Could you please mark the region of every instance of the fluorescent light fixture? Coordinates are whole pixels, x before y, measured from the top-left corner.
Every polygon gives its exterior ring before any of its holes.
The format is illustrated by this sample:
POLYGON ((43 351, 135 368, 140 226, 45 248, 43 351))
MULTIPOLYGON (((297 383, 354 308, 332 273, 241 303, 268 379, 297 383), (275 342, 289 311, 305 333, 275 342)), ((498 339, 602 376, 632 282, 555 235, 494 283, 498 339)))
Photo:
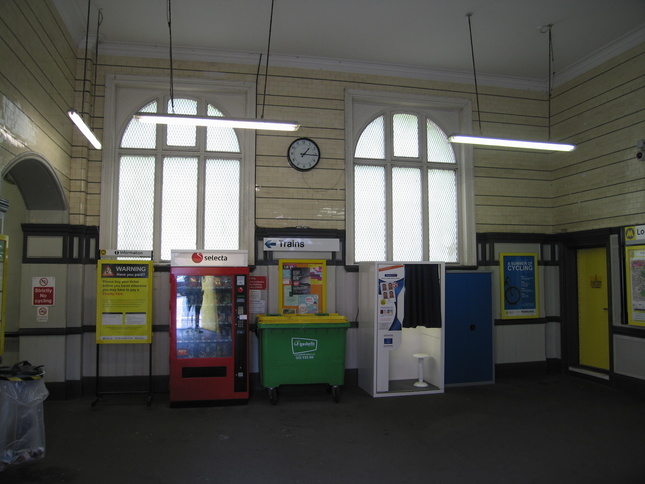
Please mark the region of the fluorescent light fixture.
POLYGON ((100 150, 102 149, 102 144, 94 134, 88 125, 84 121, 80 115, 73 109, 71 109, 66 112, 70 118, 74 123, 90 142, 94 147, 95 149, 100 150))
POLYGON ((167 114, 145 113, 135 113, 134 118, 143 123, 175 125, 204 126, 237 128, 263 130, 286 131, 295 131, 299 129, 300 124, 293 122, 258 119, 225 118, 221 117, 188 115, 167 114))
POLYGON ((531 141, 491 138, 466 135, 453 135, 449 137, 449 141, 453 143, 459 143, 503 147, 543 150, 554 151, 563 151, 567 152, 575 149, 575 145, 558 143, 531 141))

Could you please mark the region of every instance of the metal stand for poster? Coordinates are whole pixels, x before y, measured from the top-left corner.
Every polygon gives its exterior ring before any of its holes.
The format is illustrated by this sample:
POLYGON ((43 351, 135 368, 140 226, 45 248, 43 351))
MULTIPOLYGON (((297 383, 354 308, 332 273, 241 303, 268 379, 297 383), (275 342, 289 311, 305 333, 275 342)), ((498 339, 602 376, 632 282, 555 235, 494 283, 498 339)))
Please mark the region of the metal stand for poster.
POLYGON ((91 405, 92 409, 95 409, 103 396, 108 395, 143 395, 147 394, 148 396, 146 403, 147 408, 151 407, 153 396, 152 362, 152 341, 149 345, 149 361, 148 384, 148 390, 142 390, 138 391, 134 390, 128 391, 101 391, 100 360, 100 350, 101 344, 97 344, 96 355, 96 397, 91 405))
MULTIPOLYGON (((100 371, 101 362, 100 357, 100 351, 101 343, 98 342, 99 330, 97 321, 96 367, 96 397, 90 406, 94 409, 105 395, 147 395, 146 406, 150 408, 153 396, 152 361, 152 341, 150 333, 147 338, 149 342, 148 383, 148 390, 140 390, 102 391, 102 379, 100 371)), ((130 277, 131 272, 126 269, 119 268, 130 264, 136 266, 137 262, 132 260, 124 261, 122 266, 119 266, 114 260, 110 261, 105 261, 105 271, 102 271, 101 263, 99 263, 99 277, 113 278, 114 277, 130 277), (128 275, 122 275, 121 272, 128 275)), ((144 257, 152 259, 152 253, 149 251, 109 251, 101 250, 101 256, 103 260, 106 256, 111 258, 122 257, 144 257)), ((144 310, 148 316, 151 314, 151 299, 147 303, 149 306, 144 310)), ((151 265, 150 269, 146 269, 144 277, 149 278, 152 271, 151 265)), ((97 304, 97 311, 100 311, 98 303, 97 304)), ((99 298, 97 290, 97 301, 99 298)), ((135 270, 142 270, 135 267, 135 270)), ((152 262, 146 262, 147 265, 152 262)))

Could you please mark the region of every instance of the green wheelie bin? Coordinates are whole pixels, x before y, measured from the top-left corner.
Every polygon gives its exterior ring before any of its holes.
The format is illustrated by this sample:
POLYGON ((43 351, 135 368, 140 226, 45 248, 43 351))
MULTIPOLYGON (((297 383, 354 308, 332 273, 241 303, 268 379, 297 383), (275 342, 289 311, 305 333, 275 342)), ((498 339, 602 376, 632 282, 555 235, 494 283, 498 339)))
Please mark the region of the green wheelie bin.
POLYGON ((336 402, 340 400, 340 387, 344 383, 345 365, 346 331, 350 324, 346 317, 335 314, 314 314, 310 315, 258 315, 257 320, 257 332, 259 340, 261 382, 268 392, 270 402, 275 405, 278 400, 278 386, 288 384, 326 384, 336 402))

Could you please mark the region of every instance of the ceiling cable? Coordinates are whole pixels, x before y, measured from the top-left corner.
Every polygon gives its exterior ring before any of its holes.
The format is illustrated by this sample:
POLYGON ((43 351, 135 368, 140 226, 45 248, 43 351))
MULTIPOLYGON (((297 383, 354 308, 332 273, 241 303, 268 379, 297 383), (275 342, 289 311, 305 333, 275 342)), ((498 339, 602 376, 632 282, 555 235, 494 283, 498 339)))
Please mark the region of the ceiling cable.
POLYGON ((476 96, 476 108, 478 120, 479 130, 479 134, 482 135, 483 134, 480 108, 478 86, 476 68, 475 62, 474 47, 471 22, 472 12, 467 14, 468 21, 470 40, 471 53, 473 69, 474 79, 475 92, 476 96))
POLYGON ((549 68, 548 75, 548 140, 552 139, 551 138, 551 109, 552 93, 552 89, 554 74, 553 68, 554 58, 553 53, 552 30, 552 24, 550 24, 546 27, 548 27, 548 70, 549 68))
MULTIPOLYGON (((84 135, 97 150, 102 150, 102 144, 95 135, 89 125, 84 121, 83 116, 85 109, 85 98, 87 78, 88 45, 89 41, 89 28, 91 8, 91 0, 88 0, 88 11, 86 29, 86 40, 84 60, 83 71, 82 102, 81 100, 81 111, 79 114, 72 106, 67 112, 67 114, 73 122, 84 135)), ((97 35, 97 43, 98 41, 98 33, 97 35)))
MULTIPOLYGON (((141 112, 135 113, 134 118, 143 123, 171 125, 207 126, 261 130, 296 131, 300 127, 299 123, 279 120, 264 120, 264 111, 266 96, 268 70, 274 1, 272 0, 271 15, 265 72, 264 97, 262 107, 262 115, 261 119, 253 118, 231 118, 216 116, 185 115, 175 114, 174 97, 174 73, 172 51, 172 33, 171 0, 167 0, 167 17, 170 39, 170 89, 171 113, 147 113, 141 112)), ((256 79, 256 86, 261 65, 262 58, 260 57, 256 79)), ((258 92, 256 88, 256 106, 258 92)))
POLYGON ((263 96, 263 102, 261 115, 261 119, 264 119, 264 113, 266 101, 266 97, 268 76, 268 69, 269 63, 270 51, 272 32, 272 27, 274 7, 274 0, 272 0, 271 6, 268 38, 267 49, 266 61, 265 70, 264 89, 263 96))
POLYGON ((167 0, 167 20, 169 32, 169 50, 170 72, 170 93, 171 111, 173 115, 175 113, 174 96, 174 80, 173 59, 172 36, 172 12, 171 0, 167 0))
POLYGON ((88 6, 86 28, 86 32, 85 53, 84 57, 83 78, 82 94, 81 107, 81 117, 85 112, 85 98, 87 75, 86 76, 87 70, 88 53, 89 33, 90 18, 91 8, 91 0, 88 0, 88 6))
MULTIPOLYGON (((93 99, 97 98, 96 97, 97 72, 98 64, 99 40, 100 27, 102 23, 103 19, 102 9, 99 9, 98 14, 95 51, 94 64, 93 83, 92 81, 93 89, 93 99)), ((96 102, 92 102, 92 114, 90 118, 92 121, 94 118, 95 106, 96 102)))
MULTIPOLYGON (((499 138, 489 138, 483 136, 478 86, 475 62, 474 49, 471 20, 472 13, 467 13, 470 38, 470 42, 474 79, 476 102, 476 109, 478 120, 480 136, 473 136, 469 134, 454 134, 447 137, 451 143, 459 143, 486 146, 516 148, 536 150, 563 151, 570 151, 575 149, 575 145, 570 144, 545 142, 499 138)), ((550 110, 551 82, 552 75, 549 71, 549 140, 550 138, 550 110)), ((551 36, 549 35, 549 69, 551 72, 552 49, 551 40, 551 36)), ((550 35, 552 25, 548 25, 548 30, 550 35)), ((541 32, 546 32, 546 30, 541 30, 541 32)))

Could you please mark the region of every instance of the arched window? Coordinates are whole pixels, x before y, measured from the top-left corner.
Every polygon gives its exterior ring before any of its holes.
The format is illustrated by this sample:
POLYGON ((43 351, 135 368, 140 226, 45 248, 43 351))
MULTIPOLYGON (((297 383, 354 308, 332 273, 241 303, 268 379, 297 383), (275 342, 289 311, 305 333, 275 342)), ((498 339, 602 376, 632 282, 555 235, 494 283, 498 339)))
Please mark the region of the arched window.
POLYGON ((473 179, 464 173, 467 161, 464 151, 460 148, 456 151, 448 140, 447 127, 461 132, 460 119, 463 105, 453 107, 451 116, 431 103, 414 103, 409 100, 395 105, 363 99, 364 95, 352 97, 350 126, 353 130, 353 141, 348 180, 351 195, 348 201, 348 238, 352 243, 349 250, 354 262, 369 261, 443 261, 447 263, 466 263, 468 251, 462 248, 462 244, 475 245, 470 239, 475 235, 464 229, 472 215, 471 198, 461 196, 473 179))
MULTIPOLYGON (((132 118, 123 130, 117 150, 118 176, 116 250, 153 250, 158 261, 169 261, 171 249, 240 250, 240 192, 242 155, 238 136, 232 128, 199 127, 143 124, 132 118)), ((223 116, 221 109, 202 98, 180 97, 170 101, 161 96, 140 108, 141 112, 158 112, 161 105, 162 111, 194 115, 223 116)))

